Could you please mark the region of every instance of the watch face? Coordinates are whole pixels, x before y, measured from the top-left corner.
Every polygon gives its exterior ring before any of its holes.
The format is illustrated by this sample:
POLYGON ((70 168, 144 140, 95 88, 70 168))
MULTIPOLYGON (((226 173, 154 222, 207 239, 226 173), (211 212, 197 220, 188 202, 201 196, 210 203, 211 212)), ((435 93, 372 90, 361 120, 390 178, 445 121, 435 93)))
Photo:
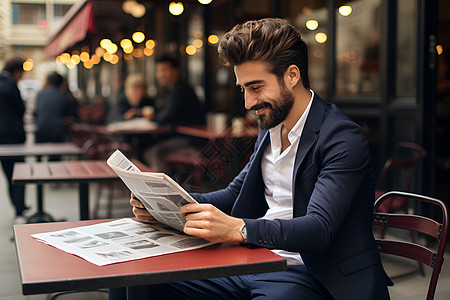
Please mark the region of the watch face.
POLYGON ((240 231, 242 236, 245 241, 247 241, 247 232, 246 225, 244 224, 241 229, 240 231))

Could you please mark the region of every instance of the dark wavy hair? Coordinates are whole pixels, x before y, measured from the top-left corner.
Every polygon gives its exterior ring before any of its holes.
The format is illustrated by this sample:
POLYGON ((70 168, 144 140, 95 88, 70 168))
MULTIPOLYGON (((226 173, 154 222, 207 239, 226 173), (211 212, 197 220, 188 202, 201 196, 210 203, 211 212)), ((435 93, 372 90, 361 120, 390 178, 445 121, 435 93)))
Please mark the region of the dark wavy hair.
POLYGON ((262 61, 268 63, 270 67, 269 71, 277 76, 279 81, 282 79, 285 72, 290 65, 294 64, 299 68, 303 86, 308 89, 310 88, 308 73, 308 62, 307 45, 301 38, 300 32, 293 26, 289 24, 286 20, 274 18, 265 18, 265 19, 249 21, 237 25, 224 35, 219 44, 218 49, 219 61, 226 66, 235 66, 250 61, 262 61))

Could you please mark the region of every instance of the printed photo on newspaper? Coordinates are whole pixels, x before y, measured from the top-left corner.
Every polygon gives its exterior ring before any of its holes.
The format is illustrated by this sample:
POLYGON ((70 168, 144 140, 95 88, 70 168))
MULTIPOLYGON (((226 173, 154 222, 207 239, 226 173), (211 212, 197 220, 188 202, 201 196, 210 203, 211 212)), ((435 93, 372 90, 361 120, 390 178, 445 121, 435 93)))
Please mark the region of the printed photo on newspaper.
POLYGON ((135 196, 143 203, 146 208, 155 219, 162 223, 174 228, 182 232, 185 224, 185 217, 180 215, 179 208, 188 203, 197 203, 195 199, 190 196, 179 184, 166 174, 154 172, 141 172, 120 150, 116 150, 107 160, 108 165, 112 168, 135 196))
POLYGON ((80 257, 93 264, 101 266, 160 255, 195 249, 212 245, 213 243, 200 238, 187 235, 162 224, 148 224, 139 222, 129 218, 124 218, 117 220, 51 232, 35 234, 31 236, 39 241, 47 244, 66 252, 80 257))

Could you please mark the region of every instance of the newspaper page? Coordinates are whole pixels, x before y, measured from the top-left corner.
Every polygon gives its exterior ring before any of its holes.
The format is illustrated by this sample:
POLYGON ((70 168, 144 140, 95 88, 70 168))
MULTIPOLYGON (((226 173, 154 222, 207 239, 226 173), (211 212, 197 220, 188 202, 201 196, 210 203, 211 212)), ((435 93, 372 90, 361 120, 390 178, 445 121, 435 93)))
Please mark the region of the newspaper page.
POLYGON ((120 150, 116 150, 107 160, 108 165, 115 171, 125 184, 144 205, 153 217, 160 222, 172 227, 182 232, 185 224, 185 217, 180 215, 179 208, 188 203, 197 203, 195 199, 190 196, 186 191, 171 178, 164 173, 148 172, 141 172, 120 150))
POLYGON ((117 220, 46 233, 33 234, 32 237, 41 242, 45 243, 68 253, 78 256, 95 265, 102 266, 121 262, 135 260, 160 255, 195 249, 211 245, 215 243, 196 237, 190 236, 175 230, 162 224, 148 224, 139 222, 129 218, 124 218, 117 220))

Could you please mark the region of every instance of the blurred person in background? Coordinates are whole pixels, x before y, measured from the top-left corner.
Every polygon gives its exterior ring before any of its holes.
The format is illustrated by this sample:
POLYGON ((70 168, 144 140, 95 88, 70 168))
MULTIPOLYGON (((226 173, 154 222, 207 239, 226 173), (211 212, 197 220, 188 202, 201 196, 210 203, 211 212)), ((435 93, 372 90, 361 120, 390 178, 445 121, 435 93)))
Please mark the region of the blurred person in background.
POLYGON ((63 91, 64 77, 55 72, 53 72, 47 75, 43 90, 38 93, 36 101, 35 117, 37 128, 35 139, 36 143, 53 142, 57 143, 66 142, 68 138, 67 126, 78 119, 78 114, 72 99, 70 99, 66 91, 63 91))
POLYGON ((154 100, 147 95, 147 85, 144 76, 141 74, 136 73, 134 74, 130 74, 125 80, 123 93, 119 93, 116 100, 111 109, 111 112, 108 119, 110 123, 127 120, 138 117, 143 117, 143 107, 154 107, 154 100))
MULTIPOLYGON (((6 61, 3 70, 0 74, 0 144, 23 144, 26 138, 23 119, 25 111, 25 105, 21 97, 17 84, 19 80, 23 77, 24 72, 23 67, 24 59, 15 57, 6 61)), ((16 218, 14 224, 23 224, 26 220, 22 213, 29 207, 26 207, 24 198, 25 188, 23 185, 13 185, 11 180, 12 176, 14 163, 19 162, 23 162, 24 158, 16 158, 12 159, 2 159, 1 163, 7 179, 9 191, 10 199, 15 209, 16 218)))
MULTIPOLYGON (((169 56, 162 56, 156 60, 156 77, 159 88, 158 98, 155 101, 155 109, 156 111, 154 121, 160 125, 168 125, 174 127, 180 125, 205 125, 206 121, 205 111, 203 106, 192 87, 181 79, 179 67, 177 60, 169 56)), ((156 144, 144 153, 144 160, 156 171, 170 173, 170 169, 165 160, 165 156, 174 153, 186 151, 190 151, 194 148, 201 146, 198 140, 190 137, 172 136, 156 144)))

